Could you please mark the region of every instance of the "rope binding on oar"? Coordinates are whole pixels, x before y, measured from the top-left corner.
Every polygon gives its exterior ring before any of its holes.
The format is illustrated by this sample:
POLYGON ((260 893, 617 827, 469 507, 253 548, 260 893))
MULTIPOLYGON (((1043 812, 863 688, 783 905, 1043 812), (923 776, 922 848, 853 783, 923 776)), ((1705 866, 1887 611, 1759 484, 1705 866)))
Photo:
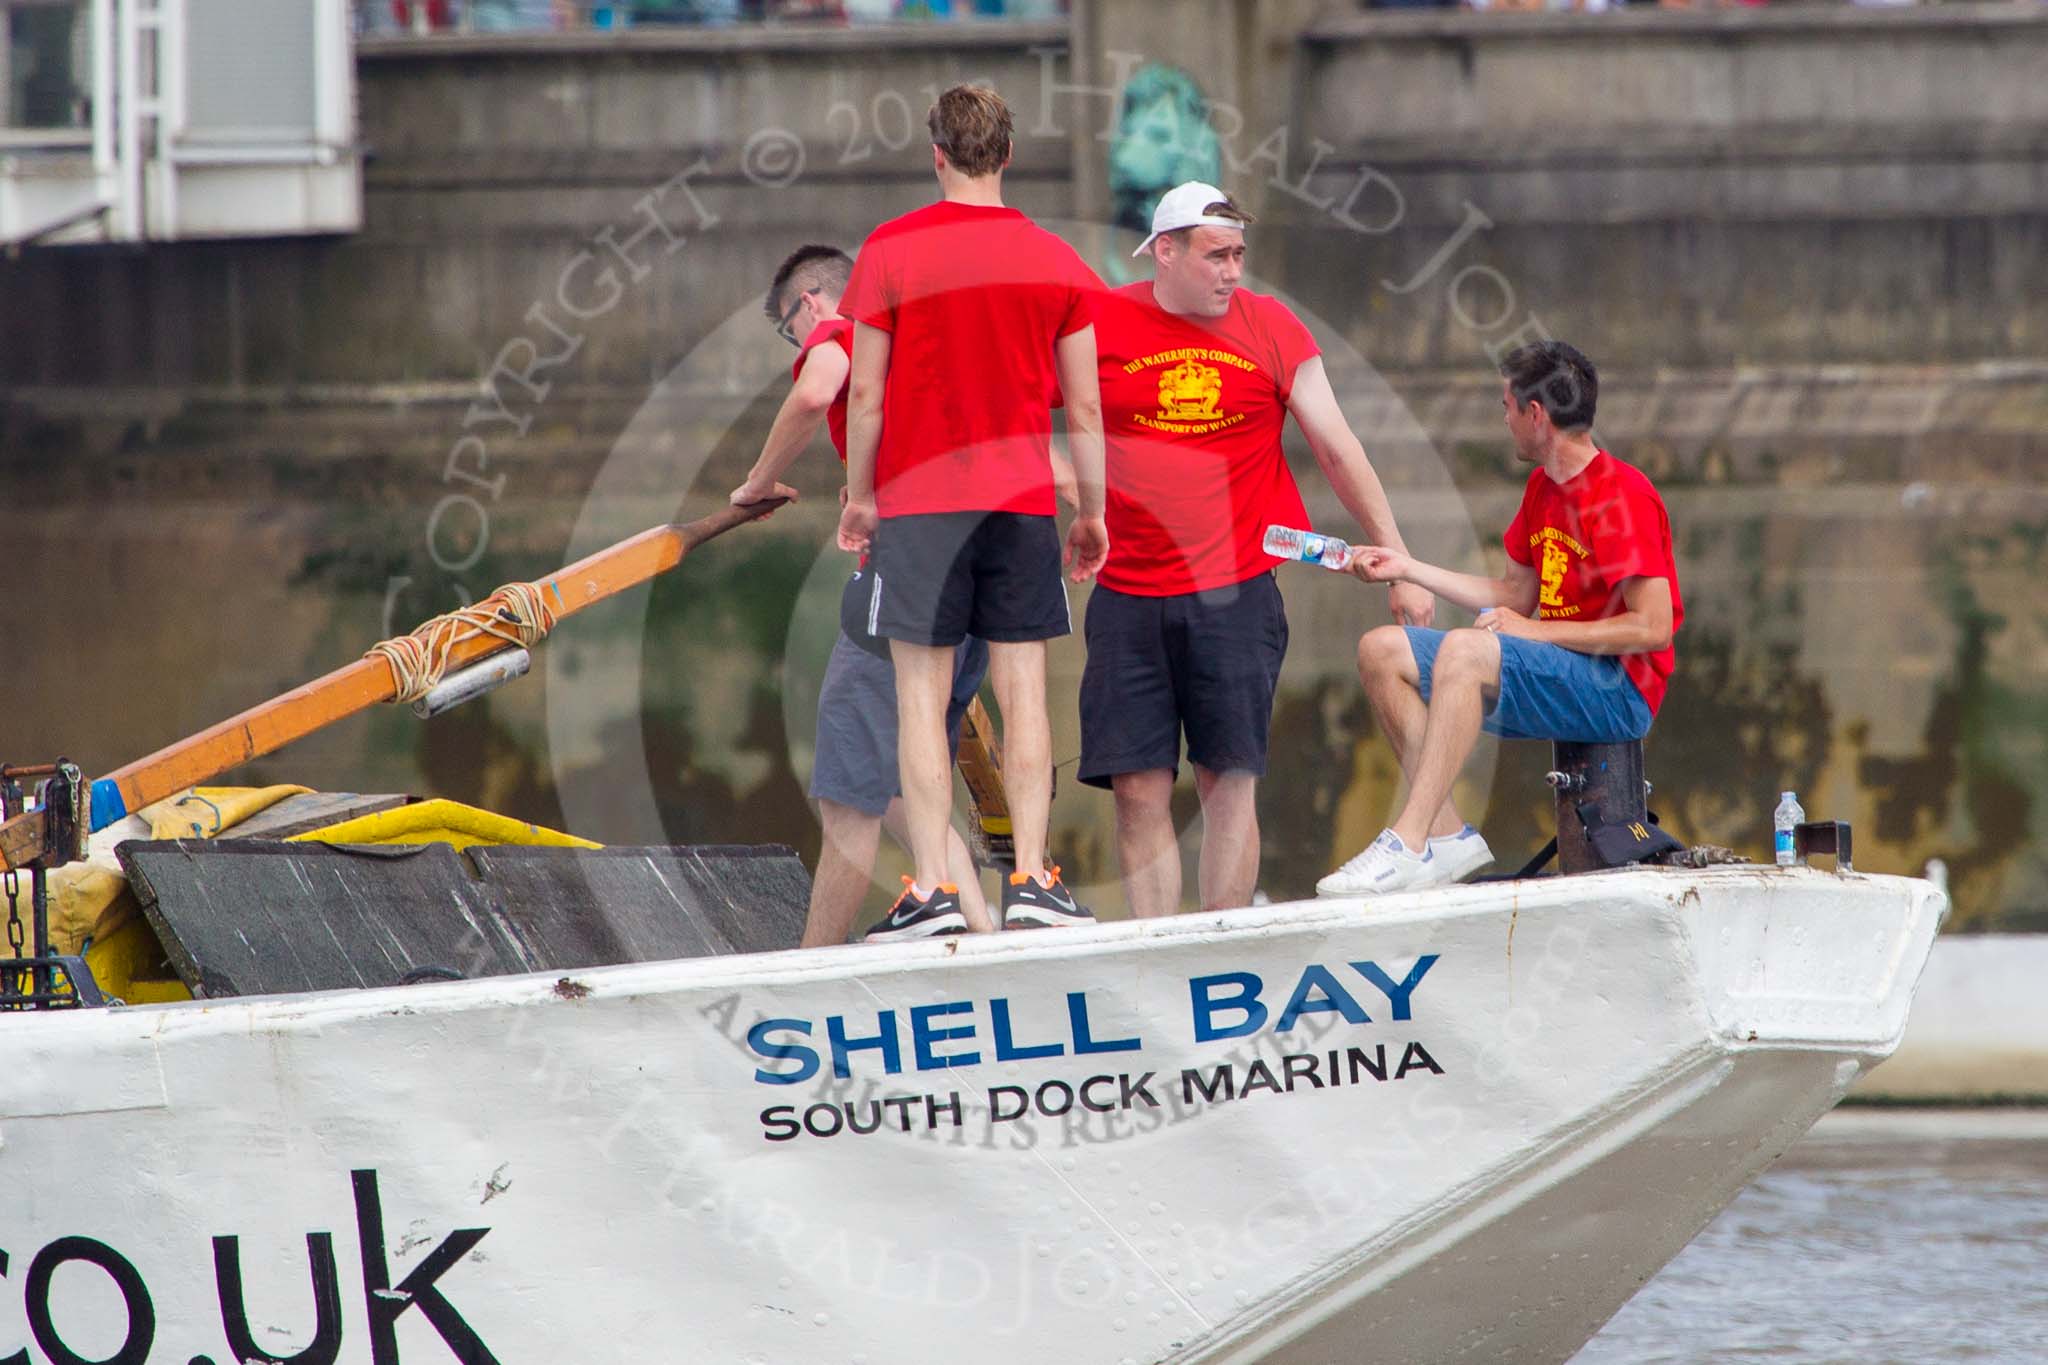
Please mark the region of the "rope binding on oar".
POLYGON ((393 703, 409 703, 422 697, 442 680, 456 645, 486 635, 529 650, 543 640, 553 628, 557 617, 537 583, 516 582, 504 585, 474 604, 429 620, 406 635, 383 641, 366 651, 364 657, 381 657, 388 662, 394 681, 393 703))

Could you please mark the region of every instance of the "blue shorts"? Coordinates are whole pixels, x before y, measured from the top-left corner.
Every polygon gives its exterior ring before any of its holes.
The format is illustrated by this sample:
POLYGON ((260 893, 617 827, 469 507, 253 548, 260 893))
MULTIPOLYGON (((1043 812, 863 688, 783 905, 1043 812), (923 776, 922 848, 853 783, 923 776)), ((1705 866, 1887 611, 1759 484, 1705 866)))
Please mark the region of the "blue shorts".
MULTIPOLYGON (((1502 635, 1498 637, 1501 653, 1499 695, 1484 723, 1485 731, 1505 739, 1611 743, 1642 739, 1651 730, 1651 711, 1616 656, 1587 655, 1549 643, 1502 635)), ((1434 661, 1445 631, 1406 625, 1405 629, 1418 670, 1422 698, 1429 699, 1434 661)))
MULTIPOLYGON (((879 817, 900 793, 897 696, 893 663, 864 649, 841 631, 835 641, 820 692, 814 764, 808 794, 879 817)), ((957 747, 960 725, 987 672, 989 655, 986 642, 970 636, 956 648, 954 686, 946 717, 950 750, 957 747)))

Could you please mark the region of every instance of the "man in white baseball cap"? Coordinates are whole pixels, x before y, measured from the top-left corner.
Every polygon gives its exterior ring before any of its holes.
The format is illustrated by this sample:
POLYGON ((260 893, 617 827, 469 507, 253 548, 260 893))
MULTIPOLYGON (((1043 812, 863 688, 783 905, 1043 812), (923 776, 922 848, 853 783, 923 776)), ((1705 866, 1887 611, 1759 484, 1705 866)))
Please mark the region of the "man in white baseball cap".
MULTIPOLYGON (((1246 906, 1259 881, 1260 847, 1254 795, 1265 766, 1275 688, 1287 642, 1286 614, 1262 537, 1268 524, 1306 527, 1308 515, 1281 448, 1286 419, 1292 413, 1338 498, 1376 546, 1401 542, 1381 483, 1342 415, 1311 332, 1282 302, 1241 287, 1249 215, 1216 186, 1189 181, 1162 197, 1139 253, 1153 256, 1153 277, 1100 297, 1095 325, 1107 455, 1109 554, 1086 610, 1087 662, 1080 693, 1081 781, 1114 791, 1121 870, 1130 910, 1139 917, 1172 914, 1181 906, 1181 868, 1170 803, 1184 733, 1204 816, 1198 906, 1210 909, 1246 906)), ((1426 624, 1434 614, 1428 592, 1395 590, 1390 601, 1396 622, 1426 624)))
POLYGON ((1151 232, 1130 255, 1135 258, 1145 255, 1155 240, 1163 234, 1203 226, 1212 226, 1241 233, 1250 218, 1238 210, 1221 190, 1204 182, 1190 181, 1174 187, 1163 196, 1154 210, 1151 232))

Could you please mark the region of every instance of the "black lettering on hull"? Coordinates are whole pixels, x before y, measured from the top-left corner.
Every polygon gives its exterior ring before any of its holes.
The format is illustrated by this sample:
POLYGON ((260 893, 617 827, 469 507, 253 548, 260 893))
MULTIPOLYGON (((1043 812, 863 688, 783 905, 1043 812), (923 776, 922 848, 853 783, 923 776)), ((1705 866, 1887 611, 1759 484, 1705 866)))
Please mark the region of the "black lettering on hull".
POLYGON ((59 1238, 43 1248, 31 1263, 25 1288, 27 1316, 34 1339, 52 1365, 145 1365, 155 1338, 156 1321, 154 1307, 140 1274, 119 1252, 91 1238, 74 1236, 59 1238), (112 1278, 123 1298, 129 1324, 122 1345, 113 1355, 93 1361, 76 1353, 61 1339, 52 1316, 49 1297, 54 1274, 61 1265, 75 1261, 96 1265, 112 1278))
POLYGON ((402 1314, 415 1306, 440 1335, 460 1365, 501 1365, 482 1340, 434 1284, 485 1237, 490 1229, 456 1229, 395 1288, 391 1287, 385 1250, 381 1204, 375 1170, 352 1171, 373 1365, 401 1365, 395 1325, 402 1314))
POLYGON ((306 1240, 316 1311, 316 1326, 313 1341, 302 1350, 289 1356, 272 1354, 257 1343, 250 1328, 236 1236, 221 1236, 213 1239, 215 1272, 223 1325, 232 1359, 239 1362, 259 1361, 272 1365, 335 1365, 343 1341, 337 1270, 330 1232, 308 1233, 306 1240))

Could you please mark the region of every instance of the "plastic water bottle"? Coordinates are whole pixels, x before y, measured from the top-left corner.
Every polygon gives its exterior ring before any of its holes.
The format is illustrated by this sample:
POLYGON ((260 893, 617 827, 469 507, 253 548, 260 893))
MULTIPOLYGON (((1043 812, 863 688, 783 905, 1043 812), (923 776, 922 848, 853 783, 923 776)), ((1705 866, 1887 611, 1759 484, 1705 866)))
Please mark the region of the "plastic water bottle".
POLYGON ((1267 554, 1280 558, 1320 564, 1330 570, 1341 571, 1349 566, 1353 549, 1341 539, 1278 525, 1268 525, 1262 546, 1267 554))
POLYGON ((1797 864, 1794 827, 1805 821, 1805 814, 1794 793, 1788 790, 1783 792, 1773 815, 1775 835, 1775 857, 1778 867, 1790 867, 1797 864))

